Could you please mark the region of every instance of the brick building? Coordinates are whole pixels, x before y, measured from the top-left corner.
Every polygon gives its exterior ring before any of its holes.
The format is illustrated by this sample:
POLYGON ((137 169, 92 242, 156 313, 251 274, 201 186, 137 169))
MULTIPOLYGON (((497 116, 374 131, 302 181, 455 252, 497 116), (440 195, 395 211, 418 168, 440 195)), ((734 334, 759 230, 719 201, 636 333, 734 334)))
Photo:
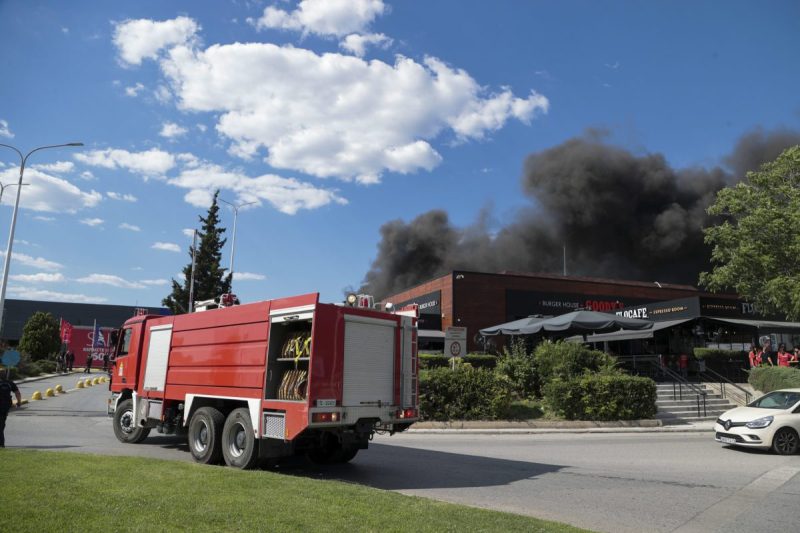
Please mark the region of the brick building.
POLYGON ((470 350, 480 349, 476 336, 480 329, 532 315, 555 316, 580 308, 586 308, 598 311, 613 311, 637 305, 696 296, 702 296, 728 303, 740 302, 735 295, 709 295, 692 286, 652 282, 628 281, 512 272, 492 273, 454 271, 383 299, 381 304, 392 303, 395 307, 414 303, 420 305, 420 334, 422 338, 429 332, 440 332, 451 326, 467 327, 470 350))

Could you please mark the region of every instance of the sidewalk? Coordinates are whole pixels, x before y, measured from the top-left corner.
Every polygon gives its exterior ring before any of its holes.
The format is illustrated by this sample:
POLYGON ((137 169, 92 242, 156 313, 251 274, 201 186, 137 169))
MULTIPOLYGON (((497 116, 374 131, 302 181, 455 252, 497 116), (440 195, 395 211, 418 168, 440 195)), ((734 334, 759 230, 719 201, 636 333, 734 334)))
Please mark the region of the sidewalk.
POLYGON ((689 422, 678 425, 663 425, 661 420, 647 420, 604 422, 578 421, 461 421, 439 422, 417 422, 407 431, 418 434, 505 434, 596 433, 709 433, 713 431, 715 421, 705 421, 689 422))

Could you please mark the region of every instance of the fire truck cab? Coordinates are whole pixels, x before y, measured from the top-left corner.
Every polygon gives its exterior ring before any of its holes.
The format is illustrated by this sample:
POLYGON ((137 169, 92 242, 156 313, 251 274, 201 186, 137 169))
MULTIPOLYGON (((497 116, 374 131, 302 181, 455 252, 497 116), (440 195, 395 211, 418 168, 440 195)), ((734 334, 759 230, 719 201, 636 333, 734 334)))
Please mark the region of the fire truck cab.
POLYGON ((406 430, 418 417, 418 372, 416 318, 353 305, 322 304, 317 293, 288 298, 205 310, 201 312, 172 316, 143 315, 129 319, 117 333, 108 410, 116 437, 124 443, 141 443, 151 431, 185 434, 194 460, 209 464, 222 462, 240 468, 253 468, 260 461, 303 453, 317 463, 347 462, 367 446, 376 431, 397 432, 406 430))

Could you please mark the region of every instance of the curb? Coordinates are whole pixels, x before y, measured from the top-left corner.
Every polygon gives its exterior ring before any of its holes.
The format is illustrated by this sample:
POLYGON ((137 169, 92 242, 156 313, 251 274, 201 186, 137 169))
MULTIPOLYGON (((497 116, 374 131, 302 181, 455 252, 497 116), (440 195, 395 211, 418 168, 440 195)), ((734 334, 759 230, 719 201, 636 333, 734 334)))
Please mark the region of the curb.
POLYGON ((463 421, 437 422, 417 422, 407 432, 417 434, 577 434, 598 433, 602 434, 625 433, 707 433, 713 431, 713 423, 677 425, 664 425, 661 419, 603 422, 581 421, 463 421))
POLYGON ((686 426, 636 427, 579 428, 530 428, 526 429, 510 428, 478 429, 416 429, 412 427, 407 433, 418 434, 443 434, 500 435, 516 434, 521 435, 562 434, 605 434, 682 433, 708 433, 713 432, 713 427, 686 426))

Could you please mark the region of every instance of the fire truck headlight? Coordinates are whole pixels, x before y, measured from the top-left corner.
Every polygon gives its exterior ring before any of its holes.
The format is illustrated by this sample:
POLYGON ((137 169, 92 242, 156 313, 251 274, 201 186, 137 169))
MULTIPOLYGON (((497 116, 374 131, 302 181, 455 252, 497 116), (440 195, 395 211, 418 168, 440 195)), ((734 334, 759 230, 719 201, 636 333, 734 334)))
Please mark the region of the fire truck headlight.
POLYGON ((346 299, 346 303, 351 306, 355 305, 357 301, 357 296, 355 293, 351 293, 347 295, 346 299))

